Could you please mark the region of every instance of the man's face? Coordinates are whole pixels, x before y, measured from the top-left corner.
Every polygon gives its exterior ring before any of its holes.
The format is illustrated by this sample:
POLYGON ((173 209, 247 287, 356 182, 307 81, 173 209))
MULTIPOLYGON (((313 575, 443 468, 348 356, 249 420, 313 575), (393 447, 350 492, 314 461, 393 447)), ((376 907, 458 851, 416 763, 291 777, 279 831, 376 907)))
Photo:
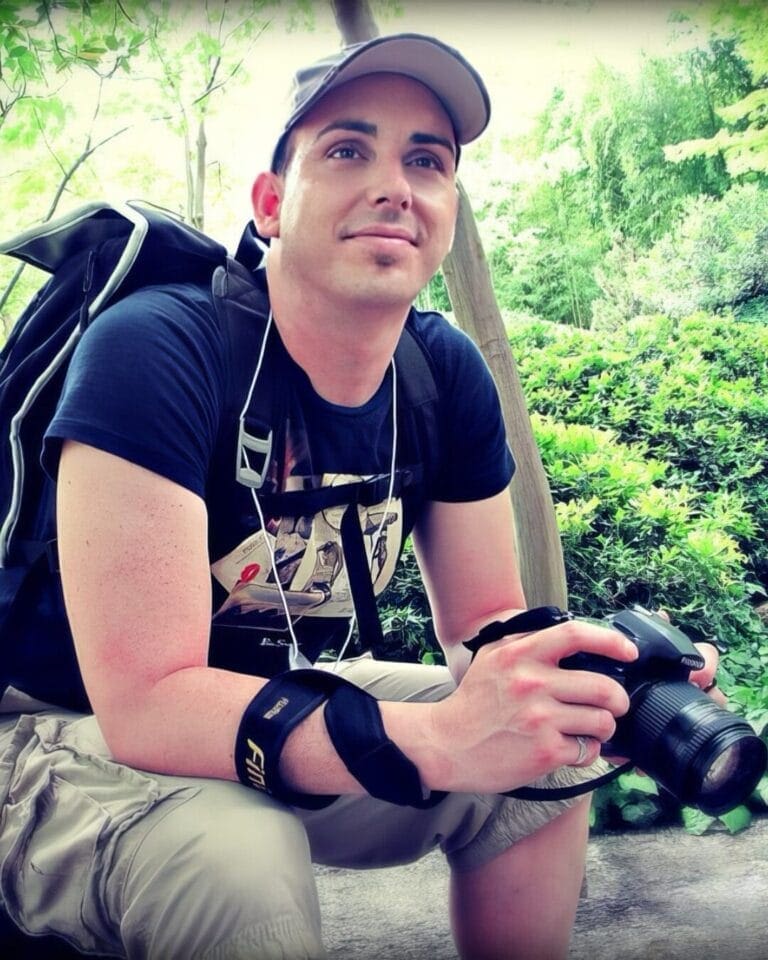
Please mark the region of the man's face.
POLYGON ((416 81, 393 74, 377 74, 349 82, 324 98, 292 132, 289 163, 281 179, 277 251, 281 268, 294 281, 344 307, 352 305, 375 307, 407 306, 435 272, 452 244, 457 209, 454 133, 447 114, 432 93, 416 81))

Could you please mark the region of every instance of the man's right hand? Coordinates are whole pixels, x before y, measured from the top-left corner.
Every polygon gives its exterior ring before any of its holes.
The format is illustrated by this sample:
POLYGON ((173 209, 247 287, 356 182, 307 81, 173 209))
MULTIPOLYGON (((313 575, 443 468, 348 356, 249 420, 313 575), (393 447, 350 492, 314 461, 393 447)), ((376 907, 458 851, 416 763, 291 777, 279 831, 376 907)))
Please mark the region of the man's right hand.
POLYGON ((444 700, 430 705, 428 724, 419 730, 422 735, 418 758, 411 754, 421 770, 425 785, 433 789, 475 792, 500 792, 523 786, 563 765, 589 765, 598 757, 601 744, 613 736, 616 718, 628 712, 630 698, 618 682, 598 673, 560 669, 560 660, 581 650, 628 662, 637 658, 637 647, 619 632, 596 624, 574 620, 533 633, 503 638, 480 649, 455 692, 444 700), (586 738, 587 752, 582 750, 576 736, 586 738))

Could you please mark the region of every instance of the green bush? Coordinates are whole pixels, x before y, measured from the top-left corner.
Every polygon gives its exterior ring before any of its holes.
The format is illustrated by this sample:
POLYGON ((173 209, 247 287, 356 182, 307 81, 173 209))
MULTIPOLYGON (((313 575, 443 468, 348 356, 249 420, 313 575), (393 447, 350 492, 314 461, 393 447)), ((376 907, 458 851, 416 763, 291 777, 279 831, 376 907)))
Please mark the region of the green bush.
MULTIPOLYGON (((626 527, 639 537, 635 550, 658 546, 659 528, 648 538, 647 511, 668 509, 668 497, 687 498, 687 514, 677 518, 700 542, 698 549, 703 558, 709 550, 718 556, 714 568, 735 550, 728 563, 743 566, 743 590, 767 590, 768 577, 768 327, 698 313, 679 322, 662 317, 641 319, 612 334, 556 328, 544 334, 542 323, 514 327, 509 334, 530 409, 562 427, 559 436, 543 435, 544 453, 556 502, 575 499, 561 475, 560 455, 570 464, 578 441, 564 429, 575 425, 610 431, 620 450, 605 453, 612 480, 595 473, 601 509, 588 542, 605 535, 605 524, 616 524, 618 540, 627 543, 626 527), (655 507, 643 500, 632 506, 623 493, 615 506, 607 503, 605 485, 612 482, 626 491, 634 489, 630 474, 642 465, 656 471, 655 507), (727 535, 735 546, 713 542, 717 534, 727 535), (629 457, 635 464, 623 469, 621 478, 612 476, 629 457), (637 519, 626 518, 634 510, 640 511, 637 519)), ((677 610, 691 606, 675 597, 677 610)), ((566 556, 576 547, 566 544, 566 556)))
POLYGON ((596 271, 596 277, 605 294, 592 305, 596 326, 617 326, 639 313, 661 313, 674 319, 681 319, 699 310, 712 311, 732 308, 743 312, 744 319, 757 319, 765 315, 765 305, 751 307, 752 302, 768 296, 768 188, 754 183, 732 186, 720 200, 703 194, 686 200, 679 220, 647 253, 639 254, 630 241, 620 240, 606 257, 602 267, 596 271))
POLYGON ((751 587, 744 580, 745 558, 733 534, 745 528, 740 502, 727 494, 713 494, 706 504, 689 486, 669 484, 670 468, 650 456, 644 444, 624 445, 609 431, 578 425, 568 425, 534 415, 534 429, 552 489, 564 551, 571 609, 582 615, 601 616, 616 608, 638 603, 650 607, 663 607, 699 639, 715 635, 731 641, 740 640, 749 625, 751 587))
POLYGON ((384 648, 375 652, 382 659, 417 661, 431 663, 444 661, 436 640, 428 603, 422 585, 415 556, 409 539, 397 566, 393 579, 378 602, 379 613, 384 633, 384 648))

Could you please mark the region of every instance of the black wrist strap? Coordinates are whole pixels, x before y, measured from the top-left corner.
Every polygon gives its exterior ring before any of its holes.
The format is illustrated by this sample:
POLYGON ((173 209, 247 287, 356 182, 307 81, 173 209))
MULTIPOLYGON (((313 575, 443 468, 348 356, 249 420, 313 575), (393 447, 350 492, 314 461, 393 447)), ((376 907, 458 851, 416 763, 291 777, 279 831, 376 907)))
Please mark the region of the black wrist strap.
POLYGON ((250 702, 243 715, 236 738, 234 756, 237 775, 242 783, 264 792, 285 803, 309 809, 319 809, 333 802, 337 796, 307 794, 294 791, 284 783, 279 771, 280 756, 286 741, 293 729, 326 700, 331 692, 346 681, 328 672, 310 669, 290 671, 271 679, 250 702))
POLYGON ((396 804, 429 807, 439 802, 445 794, 435 792, 425 798, 417 768, 387 736, 384 730, 377 700, 365 691, 330 671, 307 669, 289 671, 270 680, 250 702, 243 715, 236 738, 234 755, 237 774, 241 782, 290 805, 310 809, 321 809, 338 798, 333 795, 314 795, 294 791, 283 781, 279 771, 280 755, 290 732, 326 700, 325 721, 333 744, 343 762, 369 794, 396 804))
POLYGON ((331 741, 346 767, 370 795, 394 804, 429 808, 439 802, 446 794, 435 792, 425 797, 418 769, 402 751, 388 738, 384 729, 377 700, 361 688, 350 685, 338 688, 330 697, 324 709, 324 717, 331 741))
POLYGON ((556 606, 542 606, 524 611, 504 621, 493 621, 482 628, 477 635, 462 644, 474 654, 484 645, 499 640, 506 636, 540 630, 574 619, 572 613, 562 610, 556 606))

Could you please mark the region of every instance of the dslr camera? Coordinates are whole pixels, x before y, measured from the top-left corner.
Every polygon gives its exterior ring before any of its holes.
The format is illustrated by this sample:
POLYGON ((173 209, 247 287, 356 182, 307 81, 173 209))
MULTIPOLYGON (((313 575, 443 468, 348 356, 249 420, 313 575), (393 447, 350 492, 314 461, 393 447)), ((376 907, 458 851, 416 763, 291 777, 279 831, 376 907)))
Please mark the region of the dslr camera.
POLYGON ((629 712, 618 719, 614 737, 601 748, 604 755, 627 757, 685 805, 695 806, 710 815, 720 815, 747 799, 765 772, 768 759, 767 747, 745 720, 722 708, 688 680, 691 672, 704 667, 704 660, 686 634, 661 617, 638 606, 608 615, 602 622, 626 635, 637 647, 640 655, 630 664, 587 653, 579 653, 560 660, 560 667, 601 673, 616 680, 626 689, 630 700, 629 712))

